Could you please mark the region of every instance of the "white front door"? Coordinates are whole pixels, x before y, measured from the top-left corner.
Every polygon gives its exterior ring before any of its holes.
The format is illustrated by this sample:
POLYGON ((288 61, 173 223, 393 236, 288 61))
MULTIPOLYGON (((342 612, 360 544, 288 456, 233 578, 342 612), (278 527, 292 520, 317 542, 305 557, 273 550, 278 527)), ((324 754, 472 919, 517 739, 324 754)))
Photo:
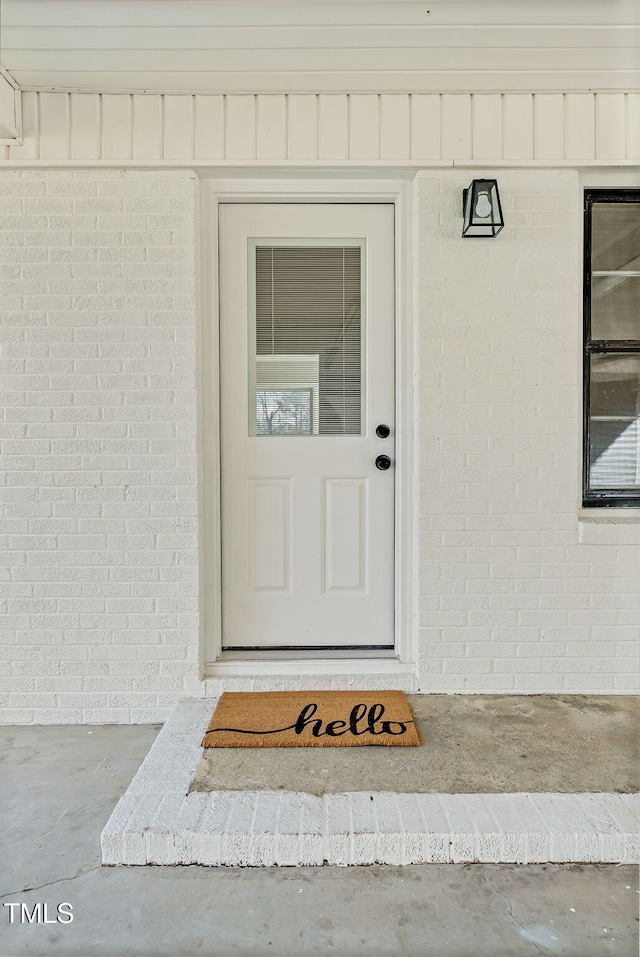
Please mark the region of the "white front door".
POLYGON ((224 649, 391 648, 394 644, 394 209, 392 204, 234 204, 221 204, 219 232, 221 403, 222 616, 224 649))

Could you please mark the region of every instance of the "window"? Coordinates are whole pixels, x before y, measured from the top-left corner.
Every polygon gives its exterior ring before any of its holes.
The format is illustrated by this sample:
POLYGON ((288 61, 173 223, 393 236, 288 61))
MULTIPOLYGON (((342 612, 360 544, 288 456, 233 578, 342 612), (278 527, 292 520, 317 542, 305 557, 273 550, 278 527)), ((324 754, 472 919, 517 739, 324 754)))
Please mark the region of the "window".
POLYGON ((364 403, 363 294, 363 243, 344 245, 342 241, 303 244, 300 240, 280 240, 277 246, 255 240, 255 315, 250 315, 250 341, 254 339, 255 347, 250 366, 249 387, 255 398, 249 402, 250 413, 249 434, 258 436, 305 435, 335 436, 363 434, 364 403))
POLYGON ((584 357, 584 441, 583 506, 640 506, 640 190, 586 190, 585 195, 584 357))

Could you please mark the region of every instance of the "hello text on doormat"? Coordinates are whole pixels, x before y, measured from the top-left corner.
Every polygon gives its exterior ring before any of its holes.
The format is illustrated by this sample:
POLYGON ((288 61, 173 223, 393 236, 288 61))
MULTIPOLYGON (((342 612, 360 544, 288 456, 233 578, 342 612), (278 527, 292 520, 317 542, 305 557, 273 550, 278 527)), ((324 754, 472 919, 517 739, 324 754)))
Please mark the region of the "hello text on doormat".
POLYGON ((220 698, 202 743, 203 747, 261 747, 354 746, 378 745, 391 746, 419 746, 419 740, 408 702, 402 691, 307 691, 301 692, 270 692, 224 693, 220 698))

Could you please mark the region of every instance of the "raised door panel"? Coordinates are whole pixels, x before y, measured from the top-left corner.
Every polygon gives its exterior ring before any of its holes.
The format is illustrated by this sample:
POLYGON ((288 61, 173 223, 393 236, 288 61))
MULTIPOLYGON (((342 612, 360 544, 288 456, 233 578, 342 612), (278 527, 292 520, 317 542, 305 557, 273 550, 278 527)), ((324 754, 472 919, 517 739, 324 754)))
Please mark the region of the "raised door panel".
POLYGON ((367 477, 353 478, 323 478, 323 589, 325 593, 339 591, 365 591, 367 583, 367 477))
POLYGON ((267 591, 288 591, 291 583, 291 544, 290 537, 291 515, 291 478, 276 478, 271 480, 263 479, 248 479, 249 500, 248 553, 250 571, 250 586, 252 590, 267 591))

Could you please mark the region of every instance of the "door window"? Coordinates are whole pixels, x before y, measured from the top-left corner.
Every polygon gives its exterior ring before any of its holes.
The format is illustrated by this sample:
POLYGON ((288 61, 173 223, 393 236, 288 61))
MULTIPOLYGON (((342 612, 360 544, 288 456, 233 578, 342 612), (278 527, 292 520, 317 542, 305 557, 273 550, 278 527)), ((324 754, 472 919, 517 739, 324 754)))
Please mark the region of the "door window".
POLYGON ((300 435, 364 435, 363 268, 363 243, 305 245, 293 239, 290 245, 280 239, 277 245, 254 240, 250 247, 250 260, 253 264, 254 287, 251 291, 254 308, 249 310, 250 338, 256 347, 251 351, 249 376, 250 400, 249 436, 300 435))

